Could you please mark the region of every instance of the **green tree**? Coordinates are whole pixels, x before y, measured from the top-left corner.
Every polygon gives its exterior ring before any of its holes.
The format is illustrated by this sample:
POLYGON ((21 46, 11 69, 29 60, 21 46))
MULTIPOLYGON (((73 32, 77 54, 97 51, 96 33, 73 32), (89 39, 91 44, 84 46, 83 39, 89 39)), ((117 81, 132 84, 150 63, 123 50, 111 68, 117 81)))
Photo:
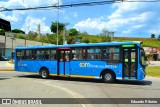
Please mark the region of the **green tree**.
POLYGON ((63 43, 63 35, 59 35, 59 43, 57 44, 62 45, 63 43))
POLYGON ((47 42, 52 44, 56 44, 56 35, 54 34, 46 34, 47 42))
POLYGON ((91 43, 97 43, 99 42, 95 39, 93 39, 92 38, 91 43))
POLYGON ((160 42, 160 36, 159 34, 158 39, 160 42))
POLYGON ((88 39, 85 37, 83 37, 82 42, 87 43, 91 42, 88 40, 90 39, 88 39))
POLYGON ((101 42, 111 42, 111 37, 109 36, 101 36, 101 42))
POLYGON ((75 42, 75 38, 72 36, 67 36, 67 43, 70 44, 74 44, 75 42))
POLYGON ((19 29, 15 29, 10 32, 17 33, 25 34, 25 32, 19 29))
POLYGON ((151 34, 151 38, 155 38, 155 34, 151 34))
POLYGON ((51 32, 56 33, 57 33, 57 24, 58 24, 58 31, 60 31, 61 32, 64 28, 65 24, 63 23, 58 22, 58 23, 57 22, 56 20, 54 23, 53 21, 50 27, 51 31, 51 32))
POLYGON ((6 31, 2 29, 0 29, 0 35, 5 35, 5 33, 6 31))
POLYGON ((27 36, 26 39, 31 40, 36 40, 38 34, 36 32, 30 31, 29 31, 27 36))
POLYGON ((78 31, 75 29, 73 28, 69 30, 69 36, 74 36, 78 35, 78 31))

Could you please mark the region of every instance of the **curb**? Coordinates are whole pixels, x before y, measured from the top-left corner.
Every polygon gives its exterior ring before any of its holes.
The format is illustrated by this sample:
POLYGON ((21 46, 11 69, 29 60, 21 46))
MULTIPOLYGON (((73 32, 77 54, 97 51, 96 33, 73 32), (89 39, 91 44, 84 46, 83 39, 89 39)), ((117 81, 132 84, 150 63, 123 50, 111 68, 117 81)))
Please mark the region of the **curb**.
POLYGON ((160 78, 160 76, 152 76, 148 75, 147 77, 156 78, 160 78))
POLYGON ((15 71, 15 70, 11 68, 12 69, 0 69, 0 72, 11 71, 15 71))

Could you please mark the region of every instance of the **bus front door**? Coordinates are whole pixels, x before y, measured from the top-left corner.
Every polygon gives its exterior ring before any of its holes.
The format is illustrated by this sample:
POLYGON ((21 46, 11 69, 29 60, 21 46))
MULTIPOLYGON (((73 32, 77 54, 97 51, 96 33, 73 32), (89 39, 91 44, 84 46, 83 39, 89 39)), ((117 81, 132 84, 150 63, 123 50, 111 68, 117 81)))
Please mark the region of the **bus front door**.
POLYGON ((137 61, 137 52, 136 48, 123 48, 123 78, 126 79, 137 79, 137 64, 138 66, 137 61))
POLYGON ((70 62, 69 58, 70 54, 70 51, 68 50, 58 50, 58 59, 57 64, 58 68, 57 66, 58 70, 57 75, 70 75, 69 68, 70 62))

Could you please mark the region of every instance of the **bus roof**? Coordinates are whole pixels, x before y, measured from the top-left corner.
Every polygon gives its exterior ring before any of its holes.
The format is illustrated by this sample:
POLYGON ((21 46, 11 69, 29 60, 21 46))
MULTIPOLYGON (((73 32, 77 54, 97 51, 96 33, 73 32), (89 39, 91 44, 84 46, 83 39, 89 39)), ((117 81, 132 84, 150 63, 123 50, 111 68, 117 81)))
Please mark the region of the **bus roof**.
POLYGON ((26 46, 16 47, 16 49, 29 49, 44 48, 53 48, 68 47, 80 47, 87 46, 85 47, 90 46, 110 46, 125 45, 130 45, 137 44, 138 46, 142 46, 139 44, 143 43, 139 41, 130 41, 128 42, 107 42, 93 43, 85 43, 75 44, 71 44, 57 45, 53 45, 39 46, 26 46))

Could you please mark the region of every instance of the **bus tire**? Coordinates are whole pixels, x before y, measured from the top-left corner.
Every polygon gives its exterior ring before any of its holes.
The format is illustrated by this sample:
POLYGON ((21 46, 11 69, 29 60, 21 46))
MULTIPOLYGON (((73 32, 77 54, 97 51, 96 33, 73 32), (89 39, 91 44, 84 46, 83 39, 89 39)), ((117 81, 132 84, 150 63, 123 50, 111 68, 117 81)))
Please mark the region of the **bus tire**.
POLYGON ((102 78, 103 82, 108 83, 113 83, 116 79, 115 80, 115 75, 111 72, 105 72, 102 74, 102 78))
POLYGON ((47 68, 41 68, 40 73, 41 77, 44 79, 50 78, 49 77, 49 72, 47 68))

